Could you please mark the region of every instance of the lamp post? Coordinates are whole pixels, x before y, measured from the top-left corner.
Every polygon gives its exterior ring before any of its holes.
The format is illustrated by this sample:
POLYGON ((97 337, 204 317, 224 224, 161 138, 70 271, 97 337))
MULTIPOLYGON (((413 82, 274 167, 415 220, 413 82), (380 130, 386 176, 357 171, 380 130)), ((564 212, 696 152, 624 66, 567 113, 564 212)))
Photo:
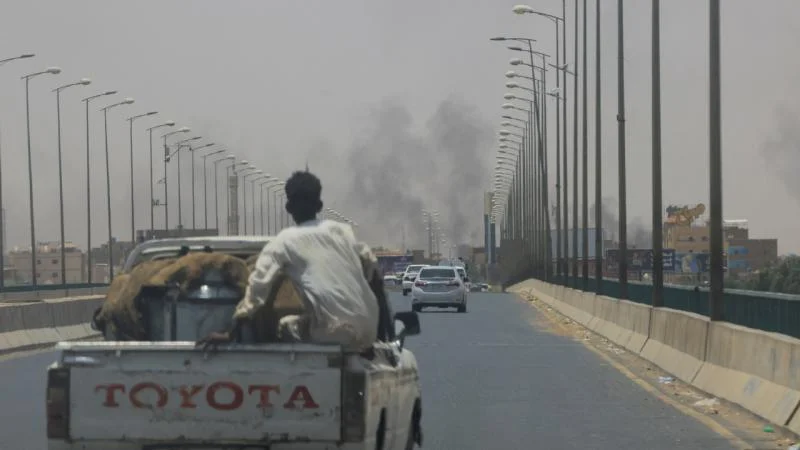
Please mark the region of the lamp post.
MULTIPOLYGON (((196 231, 196 199, 195 194, 195 152, 215 145, 217 144, 213 143, 209 143, 195 148, 189 147, 191 155, 191 184, 192 188, 191 192, 192 204, 192 229, 196 231)), ((204 184, 205 182, 205 158, 203 159, 204 165, 204 184)))
POLYGON ((182 213, 182 198, 181 187, 182 189, 181 178, 180 151, 184 147, 188 147, 190 152, 192 151, 190 142, 202 139, 199 135, 193 137, 176 142, 176 149, 167 159, 167 163, 174 156, 176 156, 177 172, 177 183, 178 205, 178 225, 179 233, 183 236, 182 213))
MULTIPOLYGON (((261 170, 260 175, 250 180, 251 186, 251 202, 252 208, 251 212, 252 222, 252 232, 255 236, 256 232, 256 213, 255 190, 255 186, 257 182, 261 180, 269 177, 269 175, 265 174, 261 170)), ((261 214, 263 210, 263 205, 259 202, 259 214, 261 214)))
POLYGON ((270 206, 269 193, 270 195, 269 189, 279 183, 281 182, 272 176, 264 181, 261 185, 261 189, 262 215, 262 234, 270 235, 271 232, 269 224, 270 206), (264 204, 264 192, 265 188, 267 189, 266 204, 264 204))
MULTIPOLYGON (((237 232, 240 232, 246 235, 247 231, 247 223, 246 192, 245 173, 252 171, 257 171, 258 169, 250 165, 248 161, 244 160, 237 164, 244 167, 239 168, 234 168, 234 174, 237 178, 237 186, 241 186, 242 192, 242 199, 243 203, 242 208, 242 216, 241 231, 238 229, 239 223, 238 207, 236 212, 237 216, 237 232)), ((238 188, 237 190, 237 200, 238 198, 238 188)))
MULTIPOLYGON (((247 235, 247 213, 246 190, 247 182, 251 181, 251 214, 253 217, 253 223, 254 221, 254 213, 255 209, 254 198, 254 188, 252 185, 252 180, 248 180, 248 176, 249 177, 253 176, 257 178, 263 176, 264 172, 260 170, 254 168, 255 171, 246 174, 242 174, 242 187, 243 209, 243 218, 244 234, 247 235)), ((254 233, 254 229, 250 231, 254 233)))
POLYGON ((224 150, 220 149, 204 155, 202 155, 203 167, 203 185, 204 207, 204 229, 208 231, 208 210, 207 187, 207 160, 209 157, 217 155, 224 152, 224 150))
POLYGON ((26 115, 27 147, 28 165, 29 189, 30 232, 31 238, 31 253, 32 285, 35 289, 37 285, 36 256, 36 244, 35 231, 33 177, 30 120, 29 84, 31 79, 41 75, 47 74, 56 75, 60 73, 61 69, 57 67, 51 67, 42 71, 26 75, 21 78, 25 81, 26 115))
MULTIPOLYGON (((556 152, 556 226, 557 230, 556 237, 556 274, 560 276, 562 272, 561 219, 561 171, 560 167, 562 146, 561 145, 561 102, 559 101, 556 108, 557 147, 556 152)), ((535 14, 550 19, 555 23, 556 43, 556 67, 561 66, 561 53, 563 50, 563 57, 566 61, 565 14, 566 0, 562 0, 562 15, 561 17, 537 11, 526 5, 517 5, 512 8, 512 11, 517 14, 535 14), (560 34, 562 35, 563 45, 563 49, 559 38, 560 34), (561 27, 561 33, 559 31, 561 27)), ((561 80, 563 75, 564 88, 566 91, 566 82, 565 73, 560 76, 556 76, 556 88, 560 93, 561 87, 561 80)), ((566 134, 566 105, 564 105, 564 144, 563 148, 565 152, 567 147, 566 134)), ((564 237, 566 246, 567 237, 565 233, 564 237)), ((564 153, 564 159, 566 162, 566 153, 564 153)))
POLYGON ((113 249, 112 219, 111 198, 110 169, 110 162, 108 140, 108 131, 107 114, 109 110, 119 106, 133 104, 134 100, 131 98, 125 98, 124 100, 107 106, 101 109, 104 116, 104 128, 105 150, 106 174, 107 211, 108 245, 108 258, 109 282, 113 280, 114 274, 113 249))
POLYGON ((131 242, 135 244, 136 240, 135 229, 135 199, 133 159, 134 152, 133 151, 134 146, 133 143, 133 124, 137 119, 154 115, 159 113, 156 111, 151 111, 143 114, 132 116, 126 119, 129 123, 129 132, 130 150, 129 154, 130 162, 130 175, 131 205, 131 242))
POLYGON ((91 239, 92 235, 91 206, 91 168, 90 164, 91 160, 90 148, 89 113, 89 103, 95 99, 106 96, 115 95, 118 91, 108 91, 98 94, 82 99, 85 104, 86 134, 86 169, 87 203, 87 256, 87 283, 92 284, 92 254, 91 239))
POLYGON ((164 170, 164 203, 163 203, 165 214, 165 232, 169 234, 168 196, 168 169, 167 165, 170 158, 169 148, 167 144, 167 138, 175 134, 182 133, 187 133, 192 130, 188 127, 183 127, 179 129, 162 135, 164 152, 163 160, 164 170))
MULTIPOLYGON (((61 131, 60 94, 64 89, 75 86, 85 86, 90 84, 91 80, 87 78, 83 78, 77 82, 63 85, 53 90, 56 94, 57 124, 57 146, 59 182, 59 205, 60 227, 60 239, 61 243, 60 250, 61 280, 64 287, 67 283, 66 278, 66 259, 65 236, 64 203, 63 180, 62 143, 61 131)), ((0 247, 0 252, 2 252, 2 247, 0 247)), ((0 236, 0 241, 2 240, 2 236, 0 236)))
MULTIPOLYGON (((228 155, 214 162, 214 175, 215 185, 214 189, 215 195, 214 194, 215 208, 215 227, 218 233, 220 229, 219 224, 219 219, 218 198, 219 194, 218 183, 219 176, 218 171, 218 167, 220 163, 233 160, 234 162, 236 157, 232 155, 228 155)), ((227 205, 227 199, 226 202, 227 205)))
POLYGON ((154 224, 154 209, 156 205, 154 194, 154 176, 153 153, 153 130, 164 127, 171 127, 175 125, 175 122, 170 120, 158 125, 148 128, 147 130, 149 134, 149 174, 150 184, 149 188, 150 192, 150 222, 151 238, 154 237, 154 233, 155 229, 154 224))
MULTIPOLYGON (((5 251, 5 232, 7 219, 6 217, 3 200, 2 179, 2 163, 0 160, 0 290, 5 286, 4 268, 5 266, 5 261, 4 257, 5 251)), ((18 56, 7 58, 0 60, 0 66, 4 64, 12 61, 30 58, 36 56, 33 54, 23 54, 18 56)))

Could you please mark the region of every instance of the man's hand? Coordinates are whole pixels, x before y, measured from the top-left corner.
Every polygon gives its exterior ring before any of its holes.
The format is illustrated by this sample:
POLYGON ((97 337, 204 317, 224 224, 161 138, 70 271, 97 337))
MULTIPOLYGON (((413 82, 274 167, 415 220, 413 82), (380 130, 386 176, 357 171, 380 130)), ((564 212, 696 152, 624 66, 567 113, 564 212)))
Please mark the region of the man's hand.
POLYGON ((222 332, 213 332, 196 342, 196 346, 202 346, 203 350, 207 351, 212 349, 215 351, 218 345, 228 343, 232 341, 232 333, 228 331, 222 332))

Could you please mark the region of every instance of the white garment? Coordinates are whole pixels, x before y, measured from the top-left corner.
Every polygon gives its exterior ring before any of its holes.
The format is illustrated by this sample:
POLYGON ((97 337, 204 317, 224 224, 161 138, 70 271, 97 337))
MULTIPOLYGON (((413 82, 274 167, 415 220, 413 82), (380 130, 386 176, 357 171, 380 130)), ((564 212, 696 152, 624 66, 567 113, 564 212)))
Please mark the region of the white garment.
POLYGON ((244 299, 236 306, 235 318, 239 319, 251 316, 255 310, 265 304, 279 273, 283 271, 304 294, 312 309, 310 335, 313 342, 341 344, 347 351, 360 351, 372 346, 377 337, 379 310, 377 301, 367 281, 367 276, 373 269, 377 261, 368 246, 357 241, 351 227, 343 223, 326 220, 313 220, 283 230, 264 247, 250 276, 249 283, 244 299))

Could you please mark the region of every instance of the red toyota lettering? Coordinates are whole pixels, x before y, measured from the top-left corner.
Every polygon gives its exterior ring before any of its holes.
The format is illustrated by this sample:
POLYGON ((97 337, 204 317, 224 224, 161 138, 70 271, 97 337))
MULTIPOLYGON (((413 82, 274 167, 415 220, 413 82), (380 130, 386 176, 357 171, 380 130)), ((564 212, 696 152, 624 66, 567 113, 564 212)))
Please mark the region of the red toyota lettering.
POLYGON ((119 407, 115 397, 115 392, 125 393, 125 385, 121 384, 108 384, 106 385, 97 385, 95 388, 95 392, 105 390, 105 399, 102 405, 106 407, 112 407, 114 408, 119 407))
POLYGON ((179 388, 178 392, 181 397, 181 402, 180 407, 183 408, 192 409, 197 407, 196 403, 194 403, 193 398, 205 387, 202 385, 198 385, 186 386, 184 385, 179 388))
POLYGON ((168 403, 168 394, 165 388, 153 382, 144 382, 135 385, 130 389, 129 398, 132 405, 137 408, 151 408, 153 407, 162 408, 168 403), (139 394, 145 389, 149 389, 154 391, 158 397, 155 405, 143 402, 139 398, 139 394))
POLYGON ((226 411, 237 409, 243 404, 243 390, 237 385, 230 382, 216 382, 209 386, 206 393, 206 398, 208 405, 215 409, 226 411), (218 391, 223 389, 227 389, 233 393, 233 398, 230 402, 226 403, 219 402, 216 397, 218 391))
MULTIPOLYGON (((227 381, 220 381, 207 385, 182 385, 177 388, 179 400, 174 395, 170 397, 168 388, 155 382, 144 382, 135 384, 129 388, 123 384, 112 383, 95 386, 95 392, 99 392, 103 397, 102 405, 109 408, 118 408, 126 393, 131 406, 144 409, 163 408, 172 402, 173 407, 184 409, 195 409, 203 406, 201 393, 205 390, 205 403, 211 408, 221 411, 232 411, 242 407, 245 400, 245 387, 248 395, 254 398, 256 408, 262 409, 274 407, 275 395, 280 395, 281 389, 279 385, 258 384, 241 386, 235 383, 227 381)), ((307 386, 299 385, 293 389, 286 402, 282 404, 282 408, 291 410, 304 409, 316 409, 320 407, 311 394, 307 386)))
POLYGON ((269 398, 269 393, 274 392, 279 395, 280 391, 280 386, 276 385, 251 385, 248 389, 248 394, 252 394, 255 392, 259 392, 259 402, 257 405, 258 408, 267 408, 273 406, 269 398))
POLYGON ((302 385, 300 385, 295 387, 287 402, 283 406, 287 409, 295 409, 296 407, 295 403, 298 401, 302 401, 303 403, 302 408, 307 409, 312 409, 319 408, 319 406, 313 399, 307 387, 302 385))

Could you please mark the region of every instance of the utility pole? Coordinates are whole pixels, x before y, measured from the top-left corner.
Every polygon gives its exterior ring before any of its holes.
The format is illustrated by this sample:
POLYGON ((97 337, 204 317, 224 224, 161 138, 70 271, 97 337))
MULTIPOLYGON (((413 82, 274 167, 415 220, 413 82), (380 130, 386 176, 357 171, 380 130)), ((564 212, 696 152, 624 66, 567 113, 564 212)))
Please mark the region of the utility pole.
POLYGON ((624 37, 623 0, 618 0, 618 113, 617 117, 618 127, 618 145, 619 207, 619 270, 620 298, 628 300, 627 270, 627 215, 626 192, 625 118, 624 91, 624 37))

